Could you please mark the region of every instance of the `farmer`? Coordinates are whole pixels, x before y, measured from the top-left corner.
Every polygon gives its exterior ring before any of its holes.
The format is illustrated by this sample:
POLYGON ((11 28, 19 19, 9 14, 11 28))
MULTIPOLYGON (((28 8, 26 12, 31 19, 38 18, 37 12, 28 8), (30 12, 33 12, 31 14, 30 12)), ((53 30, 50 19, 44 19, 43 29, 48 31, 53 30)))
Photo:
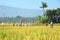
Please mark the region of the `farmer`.
POLYGON ((24 26, 24 24, 22 20, 18 21, 20 22, 20 26, 24 26))
POLYGON ((54 28, 53 27, 53 22, 51 20, 50 27, 54 28))

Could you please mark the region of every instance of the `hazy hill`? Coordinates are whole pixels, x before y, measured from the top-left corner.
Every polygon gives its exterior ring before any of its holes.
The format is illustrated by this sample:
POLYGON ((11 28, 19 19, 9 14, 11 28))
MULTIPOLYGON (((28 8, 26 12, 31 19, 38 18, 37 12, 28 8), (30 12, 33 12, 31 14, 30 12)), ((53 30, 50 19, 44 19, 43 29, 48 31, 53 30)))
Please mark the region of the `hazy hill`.
POLYGON ((17 16, 28 17, 34 17, 40 15, 42 15, 42 11, 41 10, 31 9, 25 9, 12 7, 4 6, 0 5, 0 17, 3 16, 3 12, 5 16, 13 17, 17 16))

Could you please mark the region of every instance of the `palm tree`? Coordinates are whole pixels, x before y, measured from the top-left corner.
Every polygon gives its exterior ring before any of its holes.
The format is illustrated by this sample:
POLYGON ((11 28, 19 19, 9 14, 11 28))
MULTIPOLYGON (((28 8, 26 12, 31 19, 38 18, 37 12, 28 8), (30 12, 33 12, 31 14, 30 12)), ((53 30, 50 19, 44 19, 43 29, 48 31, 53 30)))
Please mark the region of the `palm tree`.
POLYGON ((46 3, 47 2, 41 2, 42 4, 43 5, 39 7, 43 9, 43 15, 44 13, 44 8, 48 7, 46 3))

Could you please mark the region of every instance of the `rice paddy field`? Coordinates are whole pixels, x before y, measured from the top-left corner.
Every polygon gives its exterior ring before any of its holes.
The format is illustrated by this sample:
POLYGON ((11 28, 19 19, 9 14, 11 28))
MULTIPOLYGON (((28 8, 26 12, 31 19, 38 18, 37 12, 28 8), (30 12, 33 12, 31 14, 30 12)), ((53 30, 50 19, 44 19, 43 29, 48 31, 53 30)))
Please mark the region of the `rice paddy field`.
POLYGON ((60 40, 60 26, 54 26, 54 28, 52 28, 49 26, 21 26, 23 27, 19 26, 0 26, 0 40, 60 40))

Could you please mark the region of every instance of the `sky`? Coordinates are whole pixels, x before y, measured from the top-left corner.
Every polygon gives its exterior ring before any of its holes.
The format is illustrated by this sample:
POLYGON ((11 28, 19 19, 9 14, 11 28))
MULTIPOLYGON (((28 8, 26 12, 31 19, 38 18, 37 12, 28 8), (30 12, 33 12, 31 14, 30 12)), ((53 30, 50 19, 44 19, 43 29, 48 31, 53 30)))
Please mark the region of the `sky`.
POLYGON ((0 5, 1 5, 9 6, 19 8, 32 9, 41 9, 39 8, 41 5, 41 3, 42 1, 47 3, 48 7, 47 8, 51 9, 55 8, 60 7, 59 2, 60 0, 0 0, 0 5))
POLYGON ((0 5, 2 5, 6 6, 19 8, 28 9, 33 9, 40 10, 42 8, 38 8, 42 5, 41 4, 42 1, 47 3, 48 6, 47 9, 51 9, 60 8, 60 0, 0 0, 0 5))

